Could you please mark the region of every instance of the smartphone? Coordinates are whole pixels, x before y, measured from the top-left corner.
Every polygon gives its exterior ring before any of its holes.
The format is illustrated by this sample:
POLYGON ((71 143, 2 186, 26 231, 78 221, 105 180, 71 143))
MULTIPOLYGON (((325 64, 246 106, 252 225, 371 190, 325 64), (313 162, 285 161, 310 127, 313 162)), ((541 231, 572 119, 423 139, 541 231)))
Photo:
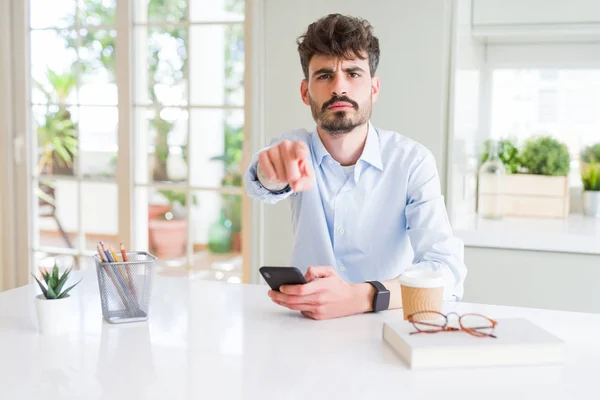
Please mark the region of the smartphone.
POLYGON ((264 266, 259 269, 259 271, 272 290, 279 291, 280 285, 287 285, 306 284, 307 282, 304 276, 298 268, 294 267, 286 267, 264 266))

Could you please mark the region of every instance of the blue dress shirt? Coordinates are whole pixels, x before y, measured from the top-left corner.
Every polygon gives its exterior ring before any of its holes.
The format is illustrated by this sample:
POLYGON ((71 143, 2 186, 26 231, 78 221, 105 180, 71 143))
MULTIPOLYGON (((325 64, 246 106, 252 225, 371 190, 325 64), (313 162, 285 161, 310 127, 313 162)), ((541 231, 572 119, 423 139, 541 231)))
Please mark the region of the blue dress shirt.
POLYGON ((443 273, 446 280, 444 295, 446 301, 461 300, 463 293, 463 283, 467 273, 463 253, 464 247, 461 240, 453 236, 440 187, 439 178, 434 157, 426 147, 395 132, 376 129, 370 124, 363 152, 353 169, 345 169, 328 153, 316 131, 296 130, 285 134, 271 142, 270 147, 285 139, 305 142, 309 148, 314 172, 313 187, 308 191, 296 193, 290 189, 277 193, 267 190, 257 178, 257 165, 258 153, 254 155, 244 177, 245 187, 249 196, 272 204, 286 199, 290 199, 294 239, 291 263, 304 272, 311 265, 331 265, 346 282, 357 283, 372 280, 384 281, 397 278, 408 269, 429 269, 443 273))

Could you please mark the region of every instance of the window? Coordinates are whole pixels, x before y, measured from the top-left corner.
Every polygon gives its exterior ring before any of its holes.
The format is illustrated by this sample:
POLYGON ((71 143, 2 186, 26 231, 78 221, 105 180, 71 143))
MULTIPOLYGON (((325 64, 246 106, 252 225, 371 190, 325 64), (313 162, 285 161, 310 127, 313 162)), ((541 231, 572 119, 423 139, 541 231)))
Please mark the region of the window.
POLYGON ((581 186, 578 172, 580 151, 586 146, 600 142, 600 69, 555 69, 550 68, 536 69, 520 68, 518 69, 494 69, 492 74, 491 109, 491 119, 490 136, 495 139, 511 137, 521 144, 529 137, 542 134, 551 135, 567 145, 572 159, 571 186, 581 186))
POLYGON ((97 241, 102 240, 114 245, 119 243, 119 219, 133 220, 133 241, 136 249, 148 249, 159 257, 166 273, 197 273, 202 276, 236 282, 241 281, 241 159, 244 134, 244 0, 137 0, 133 1, 130 27, 117 23, 117 0, 29 0, 30 81, 31 159, 33 233, 31 243, 34 270, 57 253, 74 255, 80 267, 90 266, 97 241), (133 215, 119 208, 119 196, 131 188, 116 175, 118 154, 133 154, 131 165, 134 182, 132 203, 133 215), (121 70, 117 61, 118 38, 128 37, 126 29, 133 31, 133 40, 126 56, 133 61, 131 73, 121 70), (129 132, 119 129, 122 115, 131 115, 133 130, 132 149, 119 149, 119 132, 129 132), (119 104, 119 91, 131 90, 132 104, 119 104), (118 80, 119 75, 131 76, 132 82, 118 80))

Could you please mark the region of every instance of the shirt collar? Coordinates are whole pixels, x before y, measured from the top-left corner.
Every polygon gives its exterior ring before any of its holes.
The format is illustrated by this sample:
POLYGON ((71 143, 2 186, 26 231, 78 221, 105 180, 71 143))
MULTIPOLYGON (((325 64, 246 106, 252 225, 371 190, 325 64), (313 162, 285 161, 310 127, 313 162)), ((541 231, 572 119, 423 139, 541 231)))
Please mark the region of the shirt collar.
POLYGON ((383 166, 381 154, 381 150, 380 145, 379 136, 376 130, 369 120, 369 128, 365 145, 362 153, 359 159, 364 161, 379 169, 379 170, 383 170, 383 166))
MULTIPOLYGON (((381 157, 381 151, 378 133, 370 121, 368 123, 368 132, 364 148, 359 160, 362 160, 383 171, 383 165, 381 157)), ((329 153, 322 142, 316 129, 312 132, 314 139, 313 141, 314 145, 314 153, 319 167, 326 156, 332 157, 329 153)))

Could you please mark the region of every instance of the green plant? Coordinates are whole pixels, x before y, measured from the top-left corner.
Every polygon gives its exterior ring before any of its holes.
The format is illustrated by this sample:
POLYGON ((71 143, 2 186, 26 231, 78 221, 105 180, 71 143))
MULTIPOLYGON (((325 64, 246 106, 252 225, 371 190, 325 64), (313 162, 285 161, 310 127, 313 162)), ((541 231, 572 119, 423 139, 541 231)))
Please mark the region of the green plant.
POLYGON ((55 264, 51 272, 43 270, 41 272, 46 285, 46 288, 36 276, 32 274, 41 289, 43 294, 46 299, 61 299, 66 297, 69 292, 78 284, 82 281, 81 280, 64 290, 61 290, 67 281, 71 272, 71 267, 59 276, 59 267, 55 264))
POLYGON ((38 161, 38 172, 41 173, 46 169, 46 173, 51 174, 53 171, 54 161, 61 167, 72 167, 73 163, 73 158, 77 153, 78 140, 76 126, 72 120, 70 113, 64 108, 60 107, 56 112, 49 111, 45 117, 45 123, 37 128, 38 137, 38 144, 41 150, 40 157, 38 161))
MULTIPOLYGON (((521 166, 519 158, 519 151, 514 141, 510 139, 502 139, 498 141, 498 152, 499 158, 505 167, 508 174, 509 173, 517 173, 521 166)), ((487 139, 484 143, 480 163, 483 164, 489 157, 489 153, 491 144, 491 140, 487 139)))
POLYGON ((582 182, 584 187, 584 191, 600 191, 600 166, 595 163, 597 162, 592 161, 589 168, 581 173, 582 182))
POLYGON ((520 159, 523 167, 531 174, 555 176, 566 176, 570 170, 570 157, 568 149, 566 145, 549 136, 531 138, 527 141, 520 155, 520 159))
POLYGON ((58 105, 48 107, 44 119, 44 123, 37 128, 38 140, 38 145, 41 151, 38 162, 37 169, 38 173, 52 174, 55 162, 61 168, 72 168, 74 158, 77 154, 78 141, 76 124, 73 122, 71 114, 68 110, 66 104, 68 97, 76 85, 75 72, 71 70, 62 73, 58 73, 49 68, 45 73, 51 89, 45 88, 41 83, 35 82, 36 87, 45 95, 48 105, 56 101, 58 105), (55 95, 56 100, 52 100, 55 95))
POLYGON ((592 145, 586 147, 581 153, 580 158, 582 162, 587 163, 591 163, 593 162, 600 163, 600 143, 592 145))
MULTIPOLYGON (((243 136, 243 127, 239 127, 235 128, 228 124, 225 125, 225 145, 224 154, 210 159, 214 161, 223 161, 225 169, 225 174, 220 184, 224 187, 240 187, 242 183, 242 176, 239 172, 242 154, 243 136)), ((236 233, 241 231, 241 196, 236 194, 224 194, 221 196, 226 218, 232 222, 232 232, 236 233)))

